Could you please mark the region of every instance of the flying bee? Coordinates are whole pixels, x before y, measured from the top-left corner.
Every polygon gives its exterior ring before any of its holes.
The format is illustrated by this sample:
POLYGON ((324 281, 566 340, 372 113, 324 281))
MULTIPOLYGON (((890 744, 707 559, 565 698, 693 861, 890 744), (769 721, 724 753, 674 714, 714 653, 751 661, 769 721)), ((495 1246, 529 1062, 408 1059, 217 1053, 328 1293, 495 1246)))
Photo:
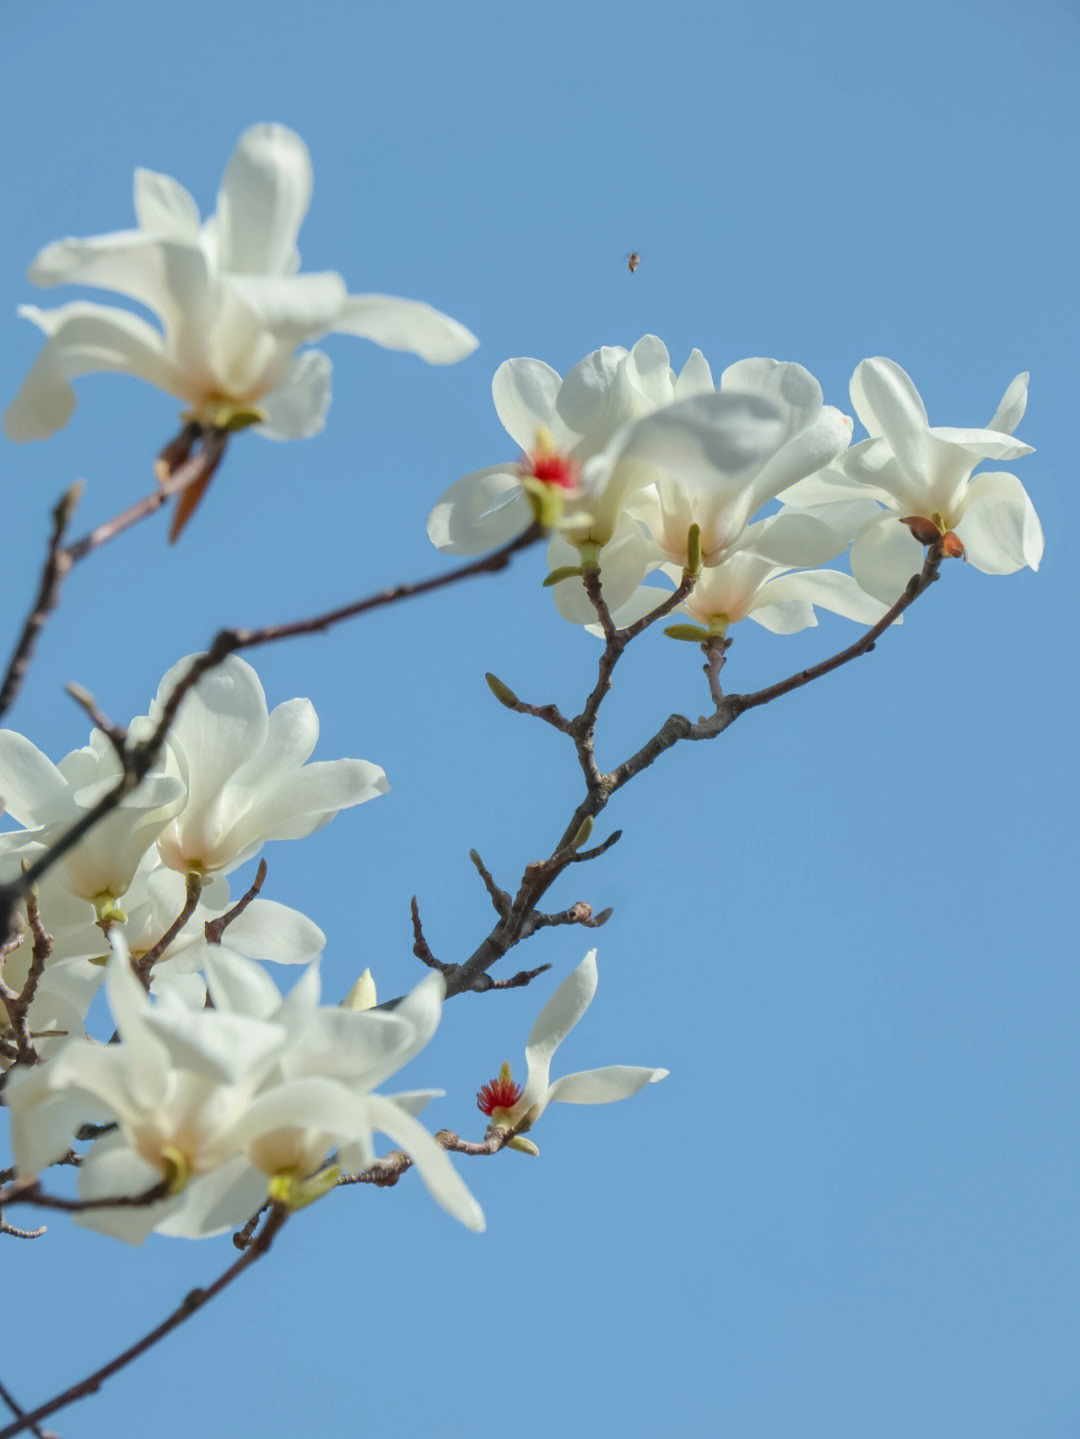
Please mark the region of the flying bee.
POLYGON ((634 251, 628 253, 626 257, 628 270, 631 274, 635 272, 641 263, 641 257, 640 253, 634 251))

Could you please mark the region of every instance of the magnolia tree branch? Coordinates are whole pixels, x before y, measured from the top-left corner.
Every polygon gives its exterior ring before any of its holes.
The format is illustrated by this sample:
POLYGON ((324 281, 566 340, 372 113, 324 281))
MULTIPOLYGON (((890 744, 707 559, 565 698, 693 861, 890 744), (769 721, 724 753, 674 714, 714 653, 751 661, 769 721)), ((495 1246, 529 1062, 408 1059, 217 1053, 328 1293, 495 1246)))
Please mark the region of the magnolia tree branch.
MULTIPOLYGON (((513 899, 481 869, 499 917, 489 934, 466 960, 457 965, 438 964, 446 979, 447 997, 465 991, 482 992, 494 987, 487 972, 512 947, 545 925, 537 910, 540 899, 569 865, 596 857, 618 839, 619 831, 593 850, 581 849, 595 820, 613 794, 680 741, 716 738, 745 711, 767 704, 873 650, 877 640, 937 578, 943 554, 940 544, 929 545, 921 572, 911 578, 902 595, 860 639, 824 661, 760 691, 724 696, 718 679, 731 640, 718 636, 703 643, 704 671, 714 712, 695 721, 674 713, 641 748, 608 773, 600 772, 595 760, 595 731, 599 710, 611 687, 613 672, 629 642, 666 615, 690 593, 695 578, 685 572, 678 588, 651 612, 624 630, 616 628, 602 594, 598 572, 585 570, 582 578, 606 637, 595 684, 580 714, 570 720, 554 706, 523 703, 500 679, 488 674, 488 686, 506 708, 538 718, 572 738, 587 791, 548 858, 528 864, 513 899)), ((602 923, 611 913, 607 909, 592 924, 602 923)))
POLYGON ((238 1258, 209 1286, 192 1290, 163 1321, 134 1344, 88 1376, 32 1411, 20 1415, 17 1419, 0 1430, 0 1439, 11 1439, 62 1408, 97 1391, 106 1380, 146 1352, 228 1286, 267 1252, 289 1215, 289 1211, 284 1205, 272 1204, 263 1227, 250 1240, 238 1258))
POLYGON ((97 716, 118 753, 122 772, 116 783, 57 840, 34 859, 20 877, 0 887, 0 942, 9 935, 15 906, 21 902, 31 886, 48 871, 128 795, 134 791, 152 768, 183 699, 202 677, 234 653, 290 638, 323 632, 340 623, 399 601, 436 591, 477 575, 498 573, 507 567, 515 554, 535 543, 544 533, 535 523, 520 536, 484 557, 423 581, 398 584, 346 605, 306 619, 254 629, 225 629, 217 633, 208 650, 194 660, 162 705, 157 725, 143 741, 132 743, 102 715, 87 692, 76 689, 77 700, 97 716))

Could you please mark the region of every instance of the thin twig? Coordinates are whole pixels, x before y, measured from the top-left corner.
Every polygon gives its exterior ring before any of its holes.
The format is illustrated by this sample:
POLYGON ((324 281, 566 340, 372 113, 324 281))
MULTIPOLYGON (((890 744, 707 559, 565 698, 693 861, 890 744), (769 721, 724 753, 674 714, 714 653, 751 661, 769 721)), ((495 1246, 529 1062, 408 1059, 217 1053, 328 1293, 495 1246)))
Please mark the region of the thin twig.
POLYGON ((268 871, 266 860, 261 858, 254 879, 250 887, 230 909, 217 918, 206 922, 204 926, 204 937, 208 943, 219 944, 227 927, 244 912, 249 905, 260 893, 268 871))
POLYGON ((289 1212, 283 1205, 273 1205, 264 1226, 238 1258, 209 1287, 192 1290, 164 1321, 123 1352, 85 1378, 29 1413, 23 1414, 13 1423, 0 1430, 0 1439, 10 1439, 62 1408, 98 1390, 102 1383, 148 1350, 228 1286, 267 1251, 288 1217, 289 1212))
POLYGON ((410 902, 411 917, 414 938, 413 949, 413 954, 427 966, 444 974, 454 967, 444 963, 435 958, 424 936, 419 912, 417 896, 413 895, 410 902))
POLYGON ((256 629, 226 629, 219 632, 206 652, 196 657, 162 704, 156 726, 144 740, 125 745, 121 777, 68 830, 38 856, 21 876, 0 887, 0 939, 7 939, 12 913, 30 886, 61 859, 138 785, 151 769, 183 699, 199 680, 233 653, 298 636, 323 632, 339 623, 396 602, 438 590, 477 575, 498 573, 507 567, 516 553, 535 543, 544 532, 535 524, 523 533, 494 552, 435 577, 390 587, 360 600, 307 619, 256 629))
POLYGON ((53 526, 36 598, 22 630, 0 688, 0 715, 5 714, 17 696, 25 679, 37 640, 48 618, 58 603, 64 579, 73 562, 70 551, 63 548, 62 540, 83 492, 83 482, 75 482, 61 498, 52 512, 53 526))
MULTIPOLYGON (((0 1398, 16 1417, 23 1417, 25 1412, 4 1385, 0 1382, 0 1398)), ((51 1430, 43 1430, 36 1424, 30 1424, 30 1430, 39 1439, 58 1439, 57 1435, 51 1430)))
POLYGON ((0 1192, 0 1211, 10 1205, 23 1203, 36 1207, 77 1213, 109 1208, 144 1208, 152 1205, 168 1195, 172 1179, 167 1176, 139 1194, 76 1199, 46 1194, 41 1191, 39 1177, 32 1175, 14 1181, 0 1192))
POLYGON ((509 893, 497 885, 490 871, 486 868, 476 848, 469 850, 469 858, 479 873, 484 883, 495 910, 501 916, 505 916, 509 911, 511 904, 511 897, 509 893))
POLYGON ((148 951, 132 963, 132 969, 148 990, 150 986, 150 971, 185 927, 197 907, 205 881, 203 875, 197 871, 189 871, 186 876, 186 891, 184 903, 177 917, 148 951))

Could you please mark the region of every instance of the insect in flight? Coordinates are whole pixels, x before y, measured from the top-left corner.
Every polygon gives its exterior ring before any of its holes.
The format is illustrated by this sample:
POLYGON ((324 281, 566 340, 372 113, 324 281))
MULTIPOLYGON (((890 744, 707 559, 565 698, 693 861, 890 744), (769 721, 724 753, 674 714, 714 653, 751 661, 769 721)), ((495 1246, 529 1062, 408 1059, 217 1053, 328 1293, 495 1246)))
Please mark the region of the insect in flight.
POLYGON ((627 253, 626 258, 628 269, 631 274, 635 272, 641 263, 641 255, 636 251, 627 253))

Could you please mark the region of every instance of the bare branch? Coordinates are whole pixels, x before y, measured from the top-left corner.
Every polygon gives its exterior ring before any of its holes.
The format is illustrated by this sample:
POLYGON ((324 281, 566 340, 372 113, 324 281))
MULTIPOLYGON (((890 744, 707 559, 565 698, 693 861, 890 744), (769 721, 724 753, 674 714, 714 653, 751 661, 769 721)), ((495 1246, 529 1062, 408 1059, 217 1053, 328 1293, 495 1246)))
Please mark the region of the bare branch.
POLYGON ((186 891, 184 903, 177 917, 150 949, 138 959, 132 962, 132 969, 149 991, 151 969, 181 932, 195 911, 204 885, 204 878, 199 871, 189 871, 186 876, 186 891))
POLYGON ((508 913, 511 906, 511 898, 508 892, 498 886, 484 864, 477 850, 472 848, 469 852, 469 857, 483 880, 495 910, 500 916, 504 916, 508 913))
POLYGON ((425 965, 442 973, 446 974, 453 966, 443 963, 435 958, 428 945, 423 932, 419 913, 417 897, 414 895, 411 899, 410 906, 414 939, 413 952, 425 965))
MULTIPOLYGON (((4 1385, 0 1383, 0 1398, 16 1417, 23 1417, 25 1412, 4 1385)), ((30 1429, 37 1439, 60 1439, 52 1430, 44 1430, 35 1424, 30 1424, 30 1429)))
POLYGON ((75 482, 61 498, 53 510, 53 526, 36 598, 23 627, 0 688, 0 715, 5 714, 16 698, 24 681, 38 638, 50 615, 58 603, 64 579, 73 562, 70 553, 63 548, 62 540, 83 492, 83 482, 75 482))
POLYGON ((148 1350, 228 1286, 266 1252, 288 1217, 289 1212, 284 1206, 275 1204, 271 1208, 264 1226, 235 1261, 209 1287, 192 1290, 166 1319, 133 1345, 93 1373, 29 1413, 21 1414, 16 1421, 0 1430, 0 1439, 10 1439, 62 1408, 97 1391, 102 1383, 148 1350))
POLYGON ((260 859, 254 879, 250 887, 233 906, 218 918, 206 922, 204 926, 204 937, 208 943, 219 943, 227 927, 240 916, 252 901, 258 896, 265 881, 268 869, 265 859, 260 859))

